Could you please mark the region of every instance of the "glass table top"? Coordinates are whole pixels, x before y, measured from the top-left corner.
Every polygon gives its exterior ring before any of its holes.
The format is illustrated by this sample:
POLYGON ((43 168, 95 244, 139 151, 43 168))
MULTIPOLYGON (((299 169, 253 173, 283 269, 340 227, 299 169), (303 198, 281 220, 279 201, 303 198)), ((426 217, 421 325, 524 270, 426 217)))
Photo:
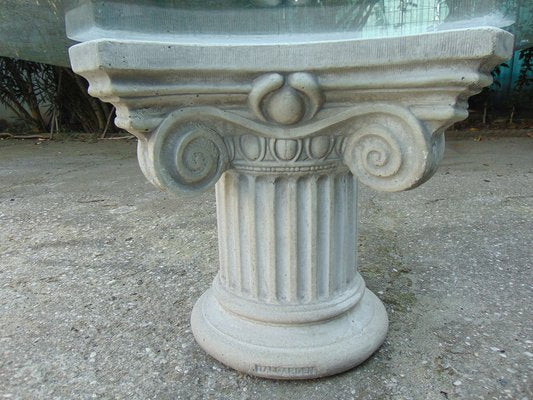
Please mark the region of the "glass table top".
POLYGON ((68 66, 67 48, 74 43, 98 38, 143 40, 153 38, 155 33, 160 40, 201 43, 206 40, 227 43, 258 40, 267 40, 271 42, 307 42, 317 40, 391 37, 469 27, 489 26, 510 27, 518 19, 518 25, 526 26, 517 42, 521 47, 530 46, 532 7, 528 1, 512 0, 499 1, 495 0, 139 0, 135 1, 117 0, 0 0, 0 55, 10 56, 68 66))
POLYGON ((112 36, 113 32, 130 32, 133 37, 141 37, 145 34, 158 33, 164 35, 194 36, 211 35, 234 36, 238 35, 283 36, 283 40, 296 39, 291 35, 303 35, 306 41, 317 35, 323 38, 325 34, 337 35, 342 34, 352 37, 386 37, 468 27, 485 26, 503 27, 513 24, 516 10, 508 3, 495 0, 227 0, 223 1, 173 0, 160 1, 146 0, 132 2, 115 1, 76 0, 69 3, 71 10, 67 19, 68 35, 77 40, 86 40, 105 31, 112 36))

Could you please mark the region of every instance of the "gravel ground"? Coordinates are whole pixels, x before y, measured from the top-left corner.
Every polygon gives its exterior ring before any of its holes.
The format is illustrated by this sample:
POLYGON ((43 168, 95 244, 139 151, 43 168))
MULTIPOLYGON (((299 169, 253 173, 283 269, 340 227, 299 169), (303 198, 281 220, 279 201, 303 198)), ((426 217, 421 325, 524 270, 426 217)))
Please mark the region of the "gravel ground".
POLYGON ((354 370, 331 378, 296 382, 262 380, 240 374, 216 362, 195 344, 188 318, 195 300, 208 288, 217 269, 215 201, 213 190, 193 199, 177 198, 157 190, 145 181, 136 163, 134 142, 105 143, 0 141, 0 399, 412 399, 533 399, 532 247, 533 239, 533 140, 526 138, 451 141, 438 174, 417 190, 395 194, 384 194, 361 188, 360 268, 369 288, 383 300, 389 312, 390 330, 385 344, 370 360, 354 370))

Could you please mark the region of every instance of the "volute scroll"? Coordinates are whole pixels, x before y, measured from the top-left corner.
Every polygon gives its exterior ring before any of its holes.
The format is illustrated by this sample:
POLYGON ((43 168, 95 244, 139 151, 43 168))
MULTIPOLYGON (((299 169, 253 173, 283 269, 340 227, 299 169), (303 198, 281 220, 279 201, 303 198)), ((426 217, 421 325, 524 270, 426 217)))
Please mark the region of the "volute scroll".
POLYGON ((138 148, 138 155, 141 168, 148 179, 155 185, 164 190, 168 190, 181 194, 194 194, 208 189, 216 183, 222 174, 229 166, 230 155, 226 144, 221 136, 214 127, 207 123, 187 120, 181 120, 179 111, 169 115, 151 135, 139 141, 138 148))
POLYGON ((440 136, 434 137, 414 115, 404 108, 397 106, 383 104, 374 108, 383 110, 363 115, 351 121, 345 133, 346 139, 342 149, 344 161, 354 175, 364 184, 376 190, 393 192, 406 190, 414 188, 426 181, 434 172, 442 157, 444 143, 440 136))

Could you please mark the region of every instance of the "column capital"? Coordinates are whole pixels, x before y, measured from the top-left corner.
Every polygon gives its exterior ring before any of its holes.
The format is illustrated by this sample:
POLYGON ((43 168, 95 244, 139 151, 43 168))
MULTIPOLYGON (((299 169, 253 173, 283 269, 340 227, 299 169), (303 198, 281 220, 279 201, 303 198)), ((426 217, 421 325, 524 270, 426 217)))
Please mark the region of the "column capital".
POLYGON ((433 175, 443 154, 445 128, 467 117, 467 99, 492 82, 490 70, 512 52, 512 35, 497 28, 476 28, 425 34, 410 37, 371 39, 346 39, 324 42, 294 43, 277 37, 278 44, 252 41, 226 44, 215 38, 198 44, 191 39, 161 39, 156 34, 145 40, 126 40, 104 37, 73 46, 70 51, 73 70, 89 80, 91 94, 114 104, 117 110, 116 124, 139 137, 139 159, 143 171, 150 181, 160 187, 180 193, 194 193, 213 186, 224 171, 231 168, 296 173, 338 162, 344 162, 361 182, 377 190, 398 191, 416 187, 433 175))
POLYGON ((70 49, 73 70, 89 79, 91 94, 114 104, 117 109, 116 124, 139 137, 139 160, 144 173, 156 186, 181 193, 191 193, 211 187, 225 170, 232 168, 246 168, 259 171, 296 172, 325 167, 332 162, 344 162, 362 183, 379 190, 398 191, 416 187, 432 175, 442 157, 444 145, 443 132, 448 126, 467 117, 467 98, 491 83, 490 69, 510 54, 513 36, 497 28, 477 28, 400 38, 341 40, 330 43, 285 43, 281 46, 265 44, 243 43, 227 46, 213 41, 204 45, 156 40, 136 41, 104 38, 79 44, 70 49))

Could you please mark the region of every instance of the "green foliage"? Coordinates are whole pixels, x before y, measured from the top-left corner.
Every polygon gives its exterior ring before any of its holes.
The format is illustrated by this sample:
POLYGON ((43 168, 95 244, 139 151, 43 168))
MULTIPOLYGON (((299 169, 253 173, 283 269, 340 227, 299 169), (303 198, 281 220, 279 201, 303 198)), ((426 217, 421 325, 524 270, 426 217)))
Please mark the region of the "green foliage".
POLYGON ((87 133, 101 133, 105 131, 109 121, 110 128, 106 131, 116 131, 118 130, 111 121, 114 110, 110 105, 88 95, 88 84, 86 80, 73 72, 70 68, 56 67, 54 73, 54 81, 57 82, 57 87, 53 101, 53 109, 56 115, 59 116, 59 125, 63 130, 76 131, 83 131, 87 133))
POLYGON ((533 84, 533 77, 531 76, 533 72, 533 47, 520 51, 519 55, 519 59, 522 63, 516 85, 516 90, 521 92, 532 88, 528 87, 533 84))
POLYGON ((103 132, 110 124, 109 132, 118 130, 110 121, 114 111, 111 106, 89 96, 87 92, 88 86, 87 82, 68 68, 55 66, 5 57, 0 57, 0 103, 11 110, 35 132, 82 131, 88 133, 103 132))
POLYGON ((15 113, 19 118, 31 126, 33 131, 46 131, 45 119, 40 106, 44 104, 50 104, 53 96, 54 88, 50 86, 50 82, 49 78, 54 67, 48 65, 13 59, 4 57, 0 57, 0 102, 15 113))

